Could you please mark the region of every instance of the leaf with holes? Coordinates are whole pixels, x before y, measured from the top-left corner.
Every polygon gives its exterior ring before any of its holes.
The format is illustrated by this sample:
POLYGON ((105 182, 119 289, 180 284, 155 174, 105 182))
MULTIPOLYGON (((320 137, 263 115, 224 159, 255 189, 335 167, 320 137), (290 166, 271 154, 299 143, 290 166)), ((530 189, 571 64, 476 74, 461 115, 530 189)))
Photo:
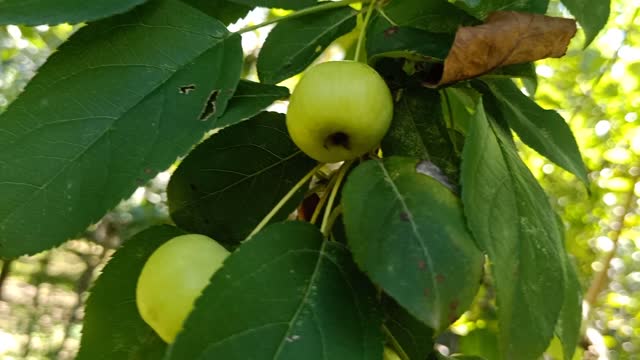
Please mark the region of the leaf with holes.
POLYGON ((499 340, 502 357, 506 359, 538 359, 547 347, 552 337, 563 304, 566 266, 564 248, 554 213, 543 190, 519 157, 510 135, 499 126, 487 119, 481 102, 479 102, 464 146, 462 169, 462 196, 468 224, 481 248, 487 253, 491 263, 497 296, 498 319, 500 326, 499 340))
POLYGON ((357 264, 368 276, 412 315, 438 332, 446 328, 466 310, 478 289, 482 272, 483 257, 466 227, 460 200, 437 180, 421 171, 421 161, 412 158, 390 157, 382 161, 374 160, 363 163, 350 174, 343 190, 342 200, 347 239, 357 264))
POLYGON ((288 20, 281 21, 269 34, 257 60, 257 69, 259 78, 266 83, 277 83, 299 73, 312 63, 328 45, 340 36, 350 32, 356 25, 356 11, 349 7, 343 7, 288 20))
POLYGON ((0 2, 0 24, 40 25, 45 24, 53 25, 63 23, 77 23, 94 20, 111 16, 115 14, 126 12, 134 7, 143 3, 148 0, 119 0, 97 1, 71 0, 59 0, 55 1, 41 0, 30 1, 20 0, 4 0, 0 2))
POLYGON ((179 1, 167 0, 147 4, 130 13, 87 25, 76 33, 53 54, 20 96, 0 117, 0 208, 0 256, 6 258, 35 253, 59 244, 81 232, 158 172, 164 170, 202 138, 224 111, 235 90, 241 72, 242 52, 239 36, 230 35, 222 23, 179 1))
POLYGON ((140 273, 149 256, 161 245, 176 236, 183 235, 183 231, 170 226, 157 226, 145 230, 126 242, 113 256, 92 288, 87 303, 79 352, 77 356, 77 360, 114 359, 160 359, 168 346, 144 321, 140 316, 135 301, 137 281, 140 273))
POLYGON ((224 265, 213 277, 210 284, 196 302, 194 310, 186 321, 184 329, 168 352, 168 360, 196 359, 255 360, 299 360, 350 359, 379 360, 382 354, 381 317, 375 303, 375 288, 357 269, 345 247, 335 242, 324 241, 318 229, 309 223, 288 222, 269 226, 244 243, 226 260, 224 265))
MULTIPOLYGON (((252 119, 220 131, 194 149, 180 165, 172 177, 168 187, 168 200, 171 216, 177 225, 189 231, 208 235, 225 245, 234 245, 243 240, 262 219, 278 202, 316 163, 301 152, 290 139, 286 128, 284 114, 265 112, 252 119)), ((304 190, 297 193, 278 214, 273 221, 283 220, 300 202, 304 194, 304 190)))

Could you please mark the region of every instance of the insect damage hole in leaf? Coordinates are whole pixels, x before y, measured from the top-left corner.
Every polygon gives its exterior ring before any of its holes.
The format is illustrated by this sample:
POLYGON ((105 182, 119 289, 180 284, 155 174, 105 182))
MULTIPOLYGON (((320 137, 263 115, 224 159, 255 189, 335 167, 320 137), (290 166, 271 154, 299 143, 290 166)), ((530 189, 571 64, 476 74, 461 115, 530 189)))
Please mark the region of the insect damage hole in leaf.
POLYGON ((184 94, 187 95, 196 89, 196 87, 194 84, 190 84, 188 85, 180 86, 178 89, 180 94, 184 94))
POLYGON ((384 31, 384 34, 385 38, 388 38, 394 35, 399 31, 399 27, 397 26, 391 26, 384 31))
POLYGON ((216 90, 212 91, 207 100, 204 107, 202 112, 199 118, 200 120, 205 121, 210 117, 216 113, 216 100, 220 92, 219 88, 216 90))

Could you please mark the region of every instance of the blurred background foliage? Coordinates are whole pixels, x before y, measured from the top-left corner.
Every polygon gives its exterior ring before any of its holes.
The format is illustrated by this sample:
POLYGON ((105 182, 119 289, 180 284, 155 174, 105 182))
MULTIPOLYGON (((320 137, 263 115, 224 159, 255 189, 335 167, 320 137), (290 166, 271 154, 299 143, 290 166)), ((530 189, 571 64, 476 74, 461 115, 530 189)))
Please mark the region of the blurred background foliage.
MULTIPOLYGON (((569 123, 575 135, 590 173, 591 185, 587 189, 579 180, 522 145, 521 154, 546 191, 565 225, 567 246, 578 269, 585 296, 583 335, 575 359, 640 359, 640 4, 639 0, 613 0, 610 22, 593 44, 584 51, 580 32, 564 58, 541 61, 537 63, 538 91, 532 95, 543 107, 558 110, 569 123)), ((168 221, 165 190, 170 174, 170 170, 162 173, 86 231, 82 239, 74 240, 54 250, 4 263, 0 275, 0 358, 5 359, 69 359, 74 357, 80 336, 84 301, 91 283, 114 250, 131 235, 148 226, 168 221)), ((0 27, 0 112, 13 100, 46 59, 76 28, 70 25, 27 27, 10 26, 0 27)), ((439 350, 445 353, 460 352, 484 356, 488 360, 495 359, 497 350, 494 294, 491 287, 491 280, 487 279, 472 309, 453 325, 450 331, 439 338, 439 350)), ((247 55, 246 76, 255 79, 255 56, 269 29, 243 34, 243 46, 247 55)), ((323 60, 341 58, 352 41, 345 37, 324 52, 323 60)), ((255 10, 245 19, 230 27, 236 29, 251 23, 258 23, 275 13, 255 10)), ((549 359, 562 359, 560 344, 554 340, 545 356, 549 359)), ((571 16, 556 2, 552 2, 550 13, 562 16, 571 16)), ((287 81, 284 85, 293 86, 296 79, 287 81)), ((275 104, 274 110, 282 109, 282 104, 275 104)))

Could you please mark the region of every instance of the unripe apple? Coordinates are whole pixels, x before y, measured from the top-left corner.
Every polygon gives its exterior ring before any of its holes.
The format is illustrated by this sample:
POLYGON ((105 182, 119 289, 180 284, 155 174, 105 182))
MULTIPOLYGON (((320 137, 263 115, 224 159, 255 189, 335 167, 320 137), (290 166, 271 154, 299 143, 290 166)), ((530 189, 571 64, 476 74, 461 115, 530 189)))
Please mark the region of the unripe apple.
POLYGON ((329 163, 353 159, 359 157, 378 145, 389 128, 393 113, 393 102, 391 94, 385 82, 377 72, 366 64, 352 61, 335 61, 322 63, 310 68, 302 77, 291 96, 286 121, 289 134, 296 145, 309 156, 321 162, 329 163))
POLYGON ((146 262, 138 279, 136 291, 136 303, 140 314, 144 321, 167 343, 171 343, 181 329, 184 321, 191 311, 196 299, 207 285, 212 275, 221 267, 224 260, 229 254, 227 250, 212 239, 204 235, 190 234, 176 237, 168 241, 156 249, 146 262))

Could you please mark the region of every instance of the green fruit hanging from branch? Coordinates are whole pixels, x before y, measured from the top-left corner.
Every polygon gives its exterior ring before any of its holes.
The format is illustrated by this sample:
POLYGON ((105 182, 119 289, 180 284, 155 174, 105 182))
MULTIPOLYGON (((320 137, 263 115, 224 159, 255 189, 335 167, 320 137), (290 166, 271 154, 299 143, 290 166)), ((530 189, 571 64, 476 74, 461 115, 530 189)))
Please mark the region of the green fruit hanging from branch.
POLYGON ((144 321, 167 343, 172 343, 178 333, 182 328, 182 324, 193 308, 194 302, 208 283, 212 275, 221 267, 224 260, 229 254, 227 250, 212 239, 204 235, 190 234, 176 237, 168 241, 154 251, 145 264, 139 277, 136 290, 136 303, 140 314, 144 321))
POLYGON ((389 128, 393 113, 393 102, 391 94, 385 82, 377 72, 366 64, 350 61, 324 62, 311 68, 304 74, 291 97, 287 115, 287 127, 292 139, 301 150, 318 161, 328 163, 354 159, 373 149, 378 145, 389 128))

